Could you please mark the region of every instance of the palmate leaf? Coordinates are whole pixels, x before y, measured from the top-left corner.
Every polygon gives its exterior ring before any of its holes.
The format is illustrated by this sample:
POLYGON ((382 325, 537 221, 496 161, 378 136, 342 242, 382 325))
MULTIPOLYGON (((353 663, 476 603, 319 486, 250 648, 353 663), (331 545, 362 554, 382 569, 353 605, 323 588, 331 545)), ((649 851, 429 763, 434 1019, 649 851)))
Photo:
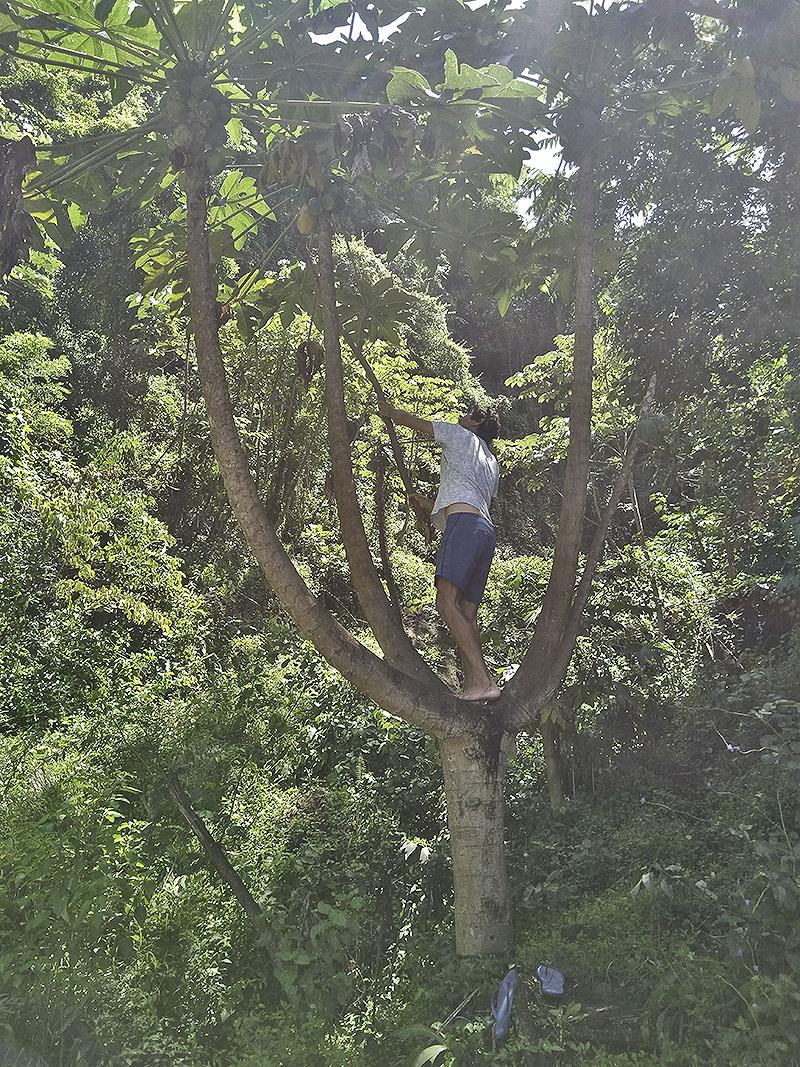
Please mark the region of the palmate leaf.
MULTIPOLYGON (((41 155, 37 173, 33 175, 26 189, 26 196, 56 193, 65 200, 73 197, 86 211, 97 211, 106 205, 115 194, 125 191, 126 186, 119 186, 118 176, 127 169, 130 152, 146 152, 156 170, 160 166, 156 186, 168 167, 162 143, 151 139, 151 135, 159 120, 155 117, 138 127, 112 134, 80 139, 49 147, 49 154, 41 155)), ((137 197, 137 204, 149 203, 151 185, 139 181, 128 190, 137 197)))
POLYGON ((412 102, 423 102, 435 99, 435 95, 426 78, 416 70, 402 67, 396 67, 386 88, 386 95, 391 104, 398 104, 412 102))
POLYGON ((234 247, 238 251, 243 248, 247 237, 254 229, 261 218, 275 219, 274 214, 259 191, 255 181, 252 177, 244 176, 241 171, 232 171, 225 177, 209 213, 209 224, 212 228, 225 227, 230 232, 234 247))
POLYGON ((455 95, 478 90, 478 98, 488 100, 542 98, 544 92, 536 85, 519 79, 506 67, 499 64, 491 64, 483 68, 475 68, 465 63, 460 63, 454 51, 449 49, 445 52, 444 67, 444 81, 441 88, 452 91, 455 95))
POLYGON ((383 278, 374 282, 362 277, 358 281, 356 290, 345 294, 340 287, 338 308, 341 325, 346 334, 360 337, 361 342, 383 340, 393 344, 400 344, 399 323, 407 321, 415 305, 410 295, 397 285, 394 278, 383 278))
POLYGON ((43 55, 50 64, 60 62, 88 70, 100 68, 112 72, 127 72, 130 77, 138 77, 150 69, 155 69, 162 63, 159 54, 160 37, 152 23, 137 28, 129 24, 130 13, 125 0, 118 0, 108 11, 85 0, 74 2, 65 0, 8 0, 7 8, 11 16, 21 26, 17 49, 21 55, 43 55))

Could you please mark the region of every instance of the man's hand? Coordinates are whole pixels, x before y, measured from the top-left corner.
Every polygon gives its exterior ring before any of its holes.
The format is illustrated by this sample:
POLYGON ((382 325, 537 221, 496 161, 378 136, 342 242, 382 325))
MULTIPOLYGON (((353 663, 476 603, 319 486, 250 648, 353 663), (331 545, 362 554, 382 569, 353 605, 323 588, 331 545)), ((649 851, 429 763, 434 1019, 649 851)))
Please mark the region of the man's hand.
POLYGON ((419 435, 433 438, 433 426, 430 420, 423 419, 411 413, 398 408, 394 407, 384 400, 378 399, 378 413, 384 420, 409 428, 419 435))
POLYGON ((429 516, 432 512, 435 501, 416 493, 410 493, 410 499, 415 506, 420 510, 424 512, 429 516))

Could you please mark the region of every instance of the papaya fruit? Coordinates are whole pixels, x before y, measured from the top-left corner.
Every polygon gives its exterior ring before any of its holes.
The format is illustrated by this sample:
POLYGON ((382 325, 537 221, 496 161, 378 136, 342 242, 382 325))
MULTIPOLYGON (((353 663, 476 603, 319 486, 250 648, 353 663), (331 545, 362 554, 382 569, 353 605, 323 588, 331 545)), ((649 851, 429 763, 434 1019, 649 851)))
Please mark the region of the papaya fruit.
POLYGON ((198 75, 191 79, 190 90, 193 95, 202 99, 207 98, 210 94, 212 87, 208 79, 201 75, 198 75))
POLYGON ((215 176, 221 173, 225 168, 227 161, 226 154, 222 148, 217 147, 206 153, 205 158, 206 168, 210 176, 215 176))
POLYGON ((212 102, 204 100, 199 102, 194 110, 198 120, 204 127, 210 127, 218 121, 217 114, 217 110, 212 102))
POLYGON ((307 205, 304 205, 299 212, 296 223, 298 231, 303 235, 307 236, 313 233, 316 227, 316 220, 310 211, 307 205))
POLYGON ((186 125, 180 124, 173 130, 168 139, 169 143, 175 148, 182 149, 188 147, 192 140, 192 130, 186 125))
POLYGON ((227 143, 228 137, 227 130, 224 124, 216 121, 208 128, 205 136, 206 142, 210 147, 222 147, 227 143))

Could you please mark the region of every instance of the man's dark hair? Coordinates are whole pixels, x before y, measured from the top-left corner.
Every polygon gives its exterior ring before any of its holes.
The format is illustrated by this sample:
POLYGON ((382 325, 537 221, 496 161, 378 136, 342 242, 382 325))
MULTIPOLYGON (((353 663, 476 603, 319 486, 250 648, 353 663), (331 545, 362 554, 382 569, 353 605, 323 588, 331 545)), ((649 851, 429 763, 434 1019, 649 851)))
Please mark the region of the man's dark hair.
POLYGON ((498 435, 499 431, 499 421, 496 409, 488 405, 475 404, 470 417, 476 421, 480 422, 480 426, 475 431, 476 435, 478 436, 488 444, 491 444, 498 435))

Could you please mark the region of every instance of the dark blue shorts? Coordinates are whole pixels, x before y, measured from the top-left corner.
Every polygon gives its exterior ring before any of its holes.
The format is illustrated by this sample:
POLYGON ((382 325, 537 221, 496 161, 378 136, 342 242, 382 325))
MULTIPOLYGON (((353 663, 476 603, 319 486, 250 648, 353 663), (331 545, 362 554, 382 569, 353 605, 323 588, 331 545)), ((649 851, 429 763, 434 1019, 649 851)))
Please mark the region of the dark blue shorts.
POLYGON ((496 536, 494 526, 481 515, 469 513, 457 513, 448 516, 437 554, 435 580, 443 578, 451 582, 461 590, 466 600, 478 605, 483 596, 496 544, 496 536))

